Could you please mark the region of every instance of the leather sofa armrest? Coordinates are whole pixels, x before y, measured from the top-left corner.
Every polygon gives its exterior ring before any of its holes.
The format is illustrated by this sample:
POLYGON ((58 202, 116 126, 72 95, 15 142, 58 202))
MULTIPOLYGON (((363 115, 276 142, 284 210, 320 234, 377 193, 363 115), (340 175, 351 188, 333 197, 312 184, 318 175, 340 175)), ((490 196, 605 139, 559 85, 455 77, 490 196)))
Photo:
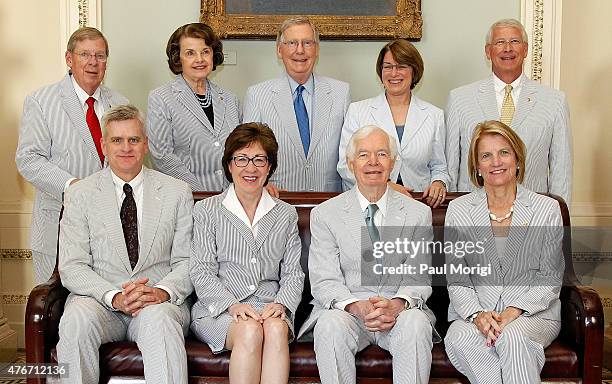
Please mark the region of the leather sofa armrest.
POLYGON ((59 323, 69 291, 62 286, 60 276, 56 269, 50 279, 46 282, 35 287, 31 292, 27 303, 25 319, 25 333, 26 361, 29 363, 39 363, 50 362, 50 351, 57 344, 59 323))
POLYGON ((601 383, 603 356, 603 341, 604 317, 602 304, 599 296, 593 288, 581 285, 563 286, 561 294, 562 308, 562 321, 561 338, 576 349, 579 358, 582 362, 582 375, 583 383, 601 383))

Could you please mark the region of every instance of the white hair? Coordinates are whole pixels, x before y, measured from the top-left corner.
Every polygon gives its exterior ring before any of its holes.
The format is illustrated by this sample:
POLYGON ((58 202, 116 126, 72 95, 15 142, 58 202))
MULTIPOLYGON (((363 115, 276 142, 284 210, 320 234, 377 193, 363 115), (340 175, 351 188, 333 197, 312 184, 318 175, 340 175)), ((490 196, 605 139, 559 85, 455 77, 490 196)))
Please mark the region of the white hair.
POLYGON ((353 160, 356 154, 356 142, 360 140, 364 139, 375 131, 379 131, 385 135, 387 139, 389 146, 389 150, 391 158, 395 160, 398 154, 398 150, 396 141, 389 135, 387 131, 377 126, 373 125, 367 125, 362 127, 355 131, 349 140, 346 151, 346 161, 353 160))
POLYGON ((518 29, 521 33, 522 40, 526 43, 528 42, 528 37, 524 27, 518 20, 514 19, 501 19, 492 24, 488 31, 486 35, 485 44, 492 44, 492 37, 494 29, 500 27, 509 27, 518 29))

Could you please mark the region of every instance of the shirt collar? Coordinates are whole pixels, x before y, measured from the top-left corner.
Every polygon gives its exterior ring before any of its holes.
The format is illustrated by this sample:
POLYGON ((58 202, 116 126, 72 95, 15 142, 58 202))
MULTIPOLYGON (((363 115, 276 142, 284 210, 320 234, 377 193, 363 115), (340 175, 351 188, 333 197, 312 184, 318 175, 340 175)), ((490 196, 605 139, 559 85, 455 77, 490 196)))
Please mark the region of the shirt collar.
MULTIPOLYGON (((70 77, 77 96, 79 100, 81 105, 83 106, 86 104, 86 100, 90 97, 78 84, 73 75, 71 73, 70 77)), ((96 101, 100 101, 100 87, 98 87, 92 96, 96 101)))
MULTIPOLYGON (((507 84, 496 76, 497 75, 493 74, 494 89, 496 94, 505 94, 505 88, 507 84)), ((523 83, 523 79, 526 75, 522 74, 510 84, 512 87, 513 92, 521 87, 523 83)))
POLYGON ((222 203, 224 206, 251 228, 252 228, 257 224, 259 220, 265 216, 276 204, 273 198, 269 194, 266 188, 263 188, 261 197, 256 210, 252 224, 250 223, 247 215, 235 192, 234 184, 232 182, 228 187, 226 195, 222 203))
POLYGON ((122 190, 123 190, 123 185, 127 183, 131 186, 133 190, 139 189, 142 184, 144 179, 144 171, 143 173, 144 166, 139 173, 133 179, 128 182, 125 181, 115 174, 111 169, 111 173, 114 185, 118 188, 122 190))
POLYGON ((389 190, 388 186, 384 193, 379 200, 373 203, 371 202, 365 197, 360 192, 358 187, 355 187, 356 192, 358 201, 362 212, 365 211, 370 204, 376 204, 384 218, 386 215, 386 211, 388 196, 388 190, 389 190))
MULTIPOLYGON (((314 72, 303 85, 305 89, 305 90, 309 95, 313 95, 314 93, 314 72)), ((298 87, 299 83, 295 81, 292 77, 287 74, 287 76, 289 83, 292 95, 295 97, 296 93, 296 88, 298 87)))

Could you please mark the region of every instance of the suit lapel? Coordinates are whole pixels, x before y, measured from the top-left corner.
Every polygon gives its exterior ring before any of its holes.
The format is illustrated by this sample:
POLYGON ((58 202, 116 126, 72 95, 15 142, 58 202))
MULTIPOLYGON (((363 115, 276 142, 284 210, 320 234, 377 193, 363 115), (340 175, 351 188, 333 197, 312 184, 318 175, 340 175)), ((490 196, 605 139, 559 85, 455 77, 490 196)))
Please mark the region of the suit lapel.
POLYGON ((221 132, 224 126, 226 109, 226 103, 224 99, 224 95, 222 89, 214 85, 210 82, 207 82, 211 89, 211 94, 213 98, 213 102, 214 126, 214 131, 218 134, 221 132))
MULTIPOLYGON (((80 136, 83 140, 85 145, 97 161, 99 167, 100 165, 99 156, 88 126, 86 120, 86 118, 79 100, 74 89, 70 75, 67 75, 64 79, 62 83, 60 96, 63 108, 69 117, 72 124, 79 132, 80 136)), ((97 117, 101 120, 101 116, 97 117)))
POLYGON ((492 75, 490 78, 481 82, 478 92, 477 96, 477 100, 480 107, 486 119, 499 120, 500 116, 495 95, 492 75))
POLYGON ((292 91, 290 90, 289 83, 286 77, 278 78, 275 84, 272 88, 272 102, 280 120, 281 120, 281 129, 284 129, 287 136, 289 137, 295 148, 295 153, 304 161, 306 161, 306 157, 304 154, 304 149, 301 140, 297 123, 297 120, 293 106, 293 102, 292 91))
MULTIPOLYGON (((376 97, 368 107, 372 119, 376 124, 379 127, 385 130, 396 142, 397 148, 401 148, 399 137, 398 137, 391 111, 386 99, 385 92, 376 97)), ((401 170, 401 161, 396 161, 390 176, 391 180, 396 180, 401 170)))
POLYGON ((513 129, 517 130, 525 119, 529 114, 534 107, 537 101, 537 90, 536 83, 526 78, 525 77, 523 88, 520 93, 519 99, 516 107, 516 111, 513 117, 512 125, 513 129))
POLYGON ((258 223, 257 236, 255 239, 255 246, 258 251, 270 234, 277 220, 279 211, 277 203, 275 206, 260 219, 258 223))
POLYGON ((345 200, 343 206, 345 213, 342 218, 347 232, 353 237, 355 244, 358 244, 358 249, 364 243, 370 243, 369 237, 362 242, 361 232, 363 228, 365 233, 367 236, 367 231, 365 231, 365 221, 363 213, 360 208, 356 193, 356 185, 351 191, 351 192, 344 195, 345 200))
POLYGON ((116 252, 128 274, 132 275, 132 269, 129 260, 121 223, 114 184, 110 172, 110 168, 106 168, 100 176, 98 187, 99 188, 98 195, 96 199, 98 206, 98 212, 105 226, 109 238, 114 246, 116 252))
MULTIPOLYGON (((182 77, 182 75, 177 75, 173 85, 173 90, 179 103, 180 103, 201 122, 202 125, 212 133, 213 132, 213 128, 194 94, 193 90, 189 86, 182 77)), ((215 110, 215 106, 213 104, 213 111, 215 110)), ((215 114, 215 121, 217 117, 215 114)))
POLYGON ((143 197, 142 227, 139 231, 140 235, 139 257, 138 262, 134 269, 134 273, 141 269, 149 255, 154 241, 161 218, 162 204, 162 195, 161 184, 156 180, 151 171, 145 168, 144 170, 143 191, 143 197))
POLYGON ((533 215, 532 204, 525 189, 521 185, 517 185, 517 195, 515 200, 514 209, 512 217, 512 221, 507 240, 504 256, 502 259, 503 275, 501 276, 505 276, 515 262, 518 262, 517 257, 519 250, 527 238, 530 223, 533 215))
POLYGON ((331 112, 333 101, 331 98, 331 88, 328 82, 323 80, 318 77, 314 77, 314 94, 312 95, 314 103, 311 113, 314 117, 310 115, 311 127, 311 141, 309 149, 309 155, 313 152, 324 134, 328 129, 330 121, 331 112))
MULTIPOLYGON (((384 219, 384 224, 380 230, 381 236, 381 240, 385 242, 394 242, 399 239, 405 239, 413 240, 414 226, 407 225, 406 221, 408 212, 406 212, 404 204, 399 194, 389 188, 388 192, 386 216, 384 219)), ((383 258, 383 265, 390 267, 397 267, 403 262, 403 258, 401 254, 394 254, 383 258)), ((389 274, 383 274, 380 285, 383 286, 397 285, 397 283, 386 283, 390 279, 397 279, 397 277, 389 274)), ((410 259, 405 262, 410 265, 410 259)))
POLYGON ((423 124, 428 117, 428 114, 424 112, 426 107, 419 99, 413 95, 411 100, 406 118, 404 125, 404 132, 403 139, 401 143, 401 148, 403 149, 408 146, 421 128, 423 124))
POLYGON ((473 208, 470 213, 472 222, 476 232, 476 241, 483 241, 485 238, 484 245, 484 254, 488 256, 491 261, 491 266, 496 269, 497 273, 501 275, 501 267, 502 267, 495 243, 494 235, 491 227, 486 195, 484 188, 480 188, 475 193, 471 202, 473 208))
POLYGON ((245 223, 225 207, 222 203, 226 192, 220 196, 219 205, 220 203, 220 209, 219 207, 221 213, 238 232, 244 239, 247 243, 251 251, 255 252, 258 248, 255 239, 251 230, 245 223))

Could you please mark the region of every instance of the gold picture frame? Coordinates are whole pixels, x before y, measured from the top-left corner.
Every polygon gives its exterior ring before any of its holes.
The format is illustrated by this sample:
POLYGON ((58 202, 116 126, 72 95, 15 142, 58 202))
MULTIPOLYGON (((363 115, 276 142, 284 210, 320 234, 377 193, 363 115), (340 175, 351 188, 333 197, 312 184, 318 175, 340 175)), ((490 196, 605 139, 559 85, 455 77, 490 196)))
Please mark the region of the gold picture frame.
MULTIPOLYGON (((400 37, 418 41, 422 35, 421 0, 395 0, 395 7, 396 13, 392 16, 382 16, 378 15, 368 16, 333 15, 306 15, 319 28, 321 39, 369 40, 376 39, 391 39, 400 37)), ((280 24, 286 19, 296 15, 243 14, 227 14, 226 9, 226 0, 201 0, 200 21, 211 26, 221 38, 246 39, 274 39, 280 24)))

